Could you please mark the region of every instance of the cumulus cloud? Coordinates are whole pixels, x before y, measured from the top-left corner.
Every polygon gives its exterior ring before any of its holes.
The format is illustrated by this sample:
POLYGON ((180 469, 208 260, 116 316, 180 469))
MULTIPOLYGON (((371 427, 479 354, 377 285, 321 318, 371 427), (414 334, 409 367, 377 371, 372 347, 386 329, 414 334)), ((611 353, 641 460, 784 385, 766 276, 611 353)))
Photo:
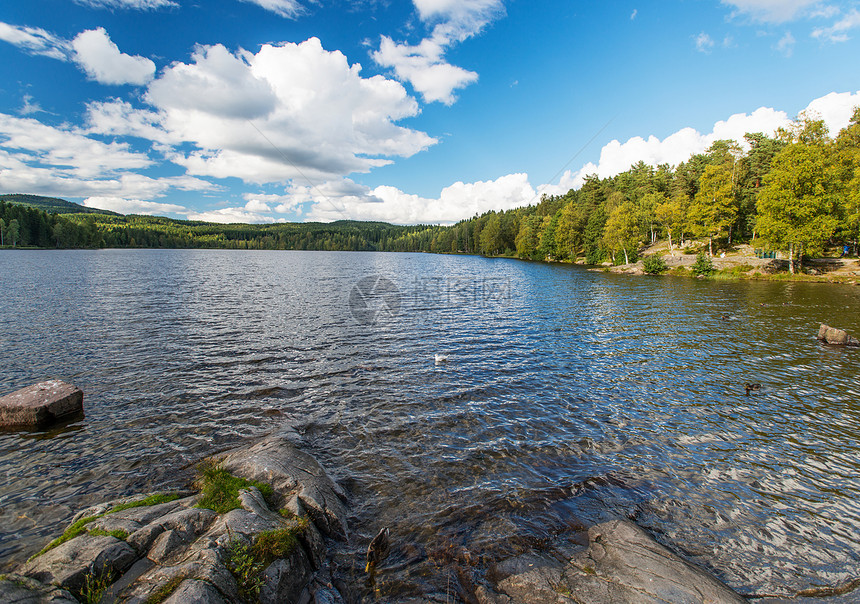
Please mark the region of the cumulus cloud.
POLYGON ((22 155, 26 155, 29 161, 37 161, 42 164, 61 167, 80 178, 98 177, 107 173, 144 168, 150 166, 152 162, 147 155, 132 151, 126 143, 103 143, 74 132, 45 125, 33 118, 20 118, 5 114, 0 114, 0 148, 17 151, 22 155))
POLYGON ((201 212, 188 212, 187 215, 188 220, 208 222, 224 224, 259 224, 281 222, 286 222, 282 219, 276 219, 270 216, 265 216, 261 214, 237 207, 229 207, 216 210, 201 212))
POLYGON ((51 127, 31 118, 22 118, 0 113, 0 190, 25 191, 36 194, 65 197, 112 197, 128 199, 150 199, 162 196, 172 188, 191 191, 214 190, 214 186, 208 182, 188 175, 155 179, 135 172, 154 165, 147 154, 133 151, 128 144, 116 142, 107 143, 89 138, 84 133, 72 129, 51 127))
POLYGON ((82 32, 71 41, 65 40, 40 28, 22 27, 0 22, 0 39, 13 44, 29 54, 45 56, 63 61, 73 61, 93 80, 103 84, 126 84, 143 85, 151 80, 155 72, 155 64, 148 58, 123 54, 111 39, 104 28, 99 28, 82 32))
POLYGON ((805 111, 809 112, 813 116, 817 116, 823 119, 829 130, 830 134, 834 136, 838 134, 840 130, 848 125, 855 109, 860 105, 860 91, 853 93, 849 92, 839 93, 834 92, 814 100, 808 105, 805 111))
POLYGON ((450 47, 479 33, 491 20, 504 13, 503 0, 413 0, 421 19, 426 22, 436 22, 431 35, 415 45, 396 42, 388 36, 381 36, 379 49, 372 53, 373 60, 382 67, 391 68, 398 80, 409 83, 422 96, 425 102, 440 102, 451 106, 456 100, 455 92, 478 80, 478 74, 451 64, 444 59, 444 55, 450 47))
POLYGON ((79 4, 95 8, 120 9, 151 10, 168 7, 175 7, 179 6, 177 2, 173 0, 74 0, 79 4))
POLYGON ((45 56, 60 60, 69 60, 72 51, 70 43, 40 28, 29 27, 12 25, 4 22, 0 22, 0 39, 16 46, 29 54, 45 56))
POLYGON ((95 208, 117 212, 123 214, 158 215, 167 213, 180 214, 184 214, 188 213, 188 209, 183 206, 171 204, 153 202, 136 199, 127 199, 119 197, 89 197, 82 203, 86 207, 95 208))
POLYGON ((146 57, 134 56, 122 53, 103 28, 98 28, 94 30, 87 30, 77 35, 71 43, 74 50, 73 60, 82 68, 89 78, 100 83, 118 85, 126 84, 143 85, 149 82, 155 74, 155 63, 146 57))
POLYGON ((90 131, 105 133, 126 132, 170 144, 180 141, 193 144, 194 150, 170 151, 167 158, 196 176, 235 177, 255 184, 286 182, 292 180, 319 182, 391 163, 390 157, 408 157, 438 142, 423 132, 399 126, 394 122, 418 114, 418 105, 398 82, 379 76, 361 78, 361 65, 350 65, 342 53, 325 51, 317 38, 299 44, 265 45, 255 54, 245 51, 231 52, 221 45, 197 48, 190 63, 175 63, 150 84, 144 98, 156 111, 137 112, 121 101, 91 105, 89 115, 90 131))
MULTIPOLYGON (((615 139, 602 147, 598 164, 590 162, 576 172, 568 171, 562 177, 560 183, 538 186, 538 193, 561 194, 572 188, 579 188, 587 175, 596 174, 602 178, 612 177, 626 170, 640 161, 656 167, 661 164, 677 165, 695 154, 705 152, 716 140, 733 140, 745 147, 744 134, 760 132, 772 136, 777 129, 789 126, 792 121, 785 112, 763 107, 749 114, 734 114, 726 120, 716 122, 710 134, 703 134, 692 128, 684 128, 661 140, 654 136, 629 138, 624 144, 615 139)), ((855 107, 860 106, 860 91, 853 93, 832 93, 814 100, 804 109, 804 113, 823 119, 831 134, 835 135, 849 123, 855 107)))
POLYGON ((301 4, 294 0, 242 0, 242 1, 256 4, 264 9, 286 18, 294 18, 301 14, 303 8, 301 4))
POLYGON ((813 38, 825 40, 832 42, 844 42, 849 39, 848 32, 853 29, 860 27, 860 12, 856 9, 852 9, 849 13, 830 27, 814 29, 812 33, 813 38))
POLYGON ((397 78, 410 83, 415 90, 421 94, 425 102, 441 102, 449 106, 456 101, 455 91, 463 88, 478 80, 478 74, 450 64, 442 58, 450 41, 441 36, 434 35, 415 46, 395 43, 390 37, 382 36, 379 50, 373 53, 373 58, 380 66, 392 68, 397 78))
POLYGON ((772 23, 782 23, 790 21, 802 16, 816 16, 821 14, 823 2, 819 0, 722 0, 723 4, 733 7, 736 13, 746 15, 759 22, 772 23))
POLYGON ((443 189, 438 198, 432 199, 410 194, 390 186, 380 186, 372 189, 347 179, 327 182, 319 187, 295 187, 290 191, 297 204, 311 202, 306 219, 320 221, 351 219, 388 222, 398 224, 449 224, 489 210, 505 210, 523 206, 535 201, 536 195, 524 173, 503 176, 495 180, 470 183, 457 182, 443 189))

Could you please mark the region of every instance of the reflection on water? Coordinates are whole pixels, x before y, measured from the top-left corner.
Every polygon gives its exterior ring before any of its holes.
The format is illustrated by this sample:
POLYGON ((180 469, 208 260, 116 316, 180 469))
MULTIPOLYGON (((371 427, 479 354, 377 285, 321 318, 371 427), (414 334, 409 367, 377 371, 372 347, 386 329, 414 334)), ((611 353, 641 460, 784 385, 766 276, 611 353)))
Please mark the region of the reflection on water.
POLYGON ((860 415, 859 350, 824 347, 814 339, 820 321, 860 333, 860 287, 808 284, 707 282, 669 278, 632 278, 516 261, 411 254, 119 250, 94 252, 8 252, 0 254, 0 346, 4 352, 0 381, 4 393, 52 376, 68 380, 85 390, 86 418, 43 434, 0 433, 0 558, 7 566, 35 552, 80 507, 110 497, 186 483, 198 459, 289 422, 296 426, 308 447, 351 492, 355 553, 384 525, 392 528, 391 571, 380 573, 380 593, 398 595, 465 590, 497 559, 530 549, 567 551, 581 543, 583 528, 606 517, 630 517, 744 593, 784 593, 854 577, 860 554, 860 415), (396 284, 400 297, 396 312, 377 312, 374 321, 357 321, 348 304, 358 280, 378 274, 396 284), (745 395, 746 382, 762 383, 761 391, 745 395), (436 353, 448 355, 447 363, 434 363, 436 353))

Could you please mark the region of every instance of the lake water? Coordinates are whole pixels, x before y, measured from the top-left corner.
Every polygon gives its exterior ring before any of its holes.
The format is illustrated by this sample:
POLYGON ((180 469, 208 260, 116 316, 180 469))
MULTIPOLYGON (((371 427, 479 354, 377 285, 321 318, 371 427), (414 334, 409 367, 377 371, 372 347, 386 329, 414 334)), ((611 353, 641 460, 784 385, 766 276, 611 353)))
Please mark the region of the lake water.
POLYGON ((860 349, 827 348, 815 339, 820 321, 860 334, 860 287, 847 285, 700 281, 680 278, 616 276, 565 266, 497 259, 409 254, 153 250, 0 252, 0 388, 5 393, 53 376, 75 383, 85 392, 86 418, 49 432, 0 433, 0 560, 6 569, 39 549, 79 508, 109 498, 187 484, 199 459, 290 422, 301 434, 304 445, 351 494, 352 543, 338 554, 340 564, 362 566, 362 549, 381 526, 390 526, 395 547, 382 583, 389 596, 457 592, 450 586, 482 580, 494 561, 528 550, 564 552, 582 542, 583 528, 610 517, 631 517, 681 554, 707 568, 744 594, 785 593, 857 577, 860 554, 860 349), (744 382, 761 383, 761 391, 745 397, 744 382))

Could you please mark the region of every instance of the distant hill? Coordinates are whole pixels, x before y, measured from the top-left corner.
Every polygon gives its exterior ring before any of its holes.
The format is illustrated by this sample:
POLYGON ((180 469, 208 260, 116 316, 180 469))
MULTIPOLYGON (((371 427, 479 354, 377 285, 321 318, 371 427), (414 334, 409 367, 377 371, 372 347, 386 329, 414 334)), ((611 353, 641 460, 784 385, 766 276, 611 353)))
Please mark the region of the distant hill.
POLYGON ((68 214, 97 214, 117 216, 122 216, 115 212, 94 208, 85 207, 79 204, 56 198, 25 194, 4 194, 0 196, 0 201, 32 207, 49 213, 68 214))

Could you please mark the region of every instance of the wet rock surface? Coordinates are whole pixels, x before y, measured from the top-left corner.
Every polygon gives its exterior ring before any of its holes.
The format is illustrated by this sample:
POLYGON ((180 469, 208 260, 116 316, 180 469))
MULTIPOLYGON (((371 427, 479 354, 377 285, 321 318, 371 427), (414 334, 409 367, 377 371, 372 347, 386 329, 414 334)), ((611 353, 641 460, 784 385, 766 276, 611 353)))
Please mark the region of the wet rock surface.
POLYGON ((43 427, 83 413, 83 392, 73 385, 59 380, 48 380, 19 390, 0 398, 0 427, 8 429, 35 427, 43 427))
POLYGON ((455 600, 488 604, 579 602, 634 602, 733 603, 746 601, 718 580, 672 553, 635 524, 614 520, 589 529, 587 546, 554 555, 529 553, 496 563, 486 575, 459 581, 463 588, 449 594, 401 593, 383 570, 384 593, 354 565, 364 563, 363 550, 349 541, 345 494, 312 457, 299 450, 291 439, 279 434, 214 458, 234 476, 269 483, 275 492, 266 498, 255 485, 239 490, 238 508, 222 513, 197 507, 202 496, 187 492, 174 494, 172 502, 150 496, 151 505, 138 505, 142 499, 123 498, 80 511, 73 524, 81 532, 29 561, 7 578, 0 578, 0 602, 55 602, 63 604, 92 600, 92 586, 105 591, 104 602, 151 603, 237 603, 241 602, 350 604, 367 601, 404 602, 455 600), (264 559, 251 559, 248 554, 263 538, 289 529, 289 545, 264 559))
POLYGON ((825 324, 821 324, 817 337, 818 339, 831 345, 844 346, 860 346, 860 341, 852 337, 845 331, 841 329, 831 327, 825 324))
POLYGON ((499 563, 493 571, 497 579, 494 593, 484 588, 476 592, 479 601, 487 604, 522 602, 539 604, 579 602, 620 603, 738 603, 747 601, 708 573, 685 561, 658 543, 646 532, 631 522, 615 520, 589 528, 589 546, 566 561, 532 554, 524 555, 499 563))
POLYGON ((268 501, 254 485, 239 491, 240 507, 221 514, 199 507, 200 495, 174 494, 173 501, 161 502, 165 497, 124 498, 92 507, 78 513, 69 529, 77 527, 77 533, 22 565, 16 574, 0 580, 0 602, 47 602, 72 603, 89 599, 93 588, 106 592, 106 601, 135 603, 154 602, 209 603, 254 601, 269 602, 310 602, 319 589, 327 590, 318 597, 322 601, 343 601, 327 581, 318 582, 316 575, 323 574, 327 550, 323 534, 346 540, 348 534, 344 493, 313 458, 302 452, 282 436, 275 435, 252 446, 234 450, 221 458, 235 477, 271 483, 276 491, 268 501), (288 534, 286 545, 264 563, 248 553, 263 534, 288 534), (158 502, 152 505, 137 505, 144 501, 158 502), (290 510, 283 507, 291 501, 290 510))

